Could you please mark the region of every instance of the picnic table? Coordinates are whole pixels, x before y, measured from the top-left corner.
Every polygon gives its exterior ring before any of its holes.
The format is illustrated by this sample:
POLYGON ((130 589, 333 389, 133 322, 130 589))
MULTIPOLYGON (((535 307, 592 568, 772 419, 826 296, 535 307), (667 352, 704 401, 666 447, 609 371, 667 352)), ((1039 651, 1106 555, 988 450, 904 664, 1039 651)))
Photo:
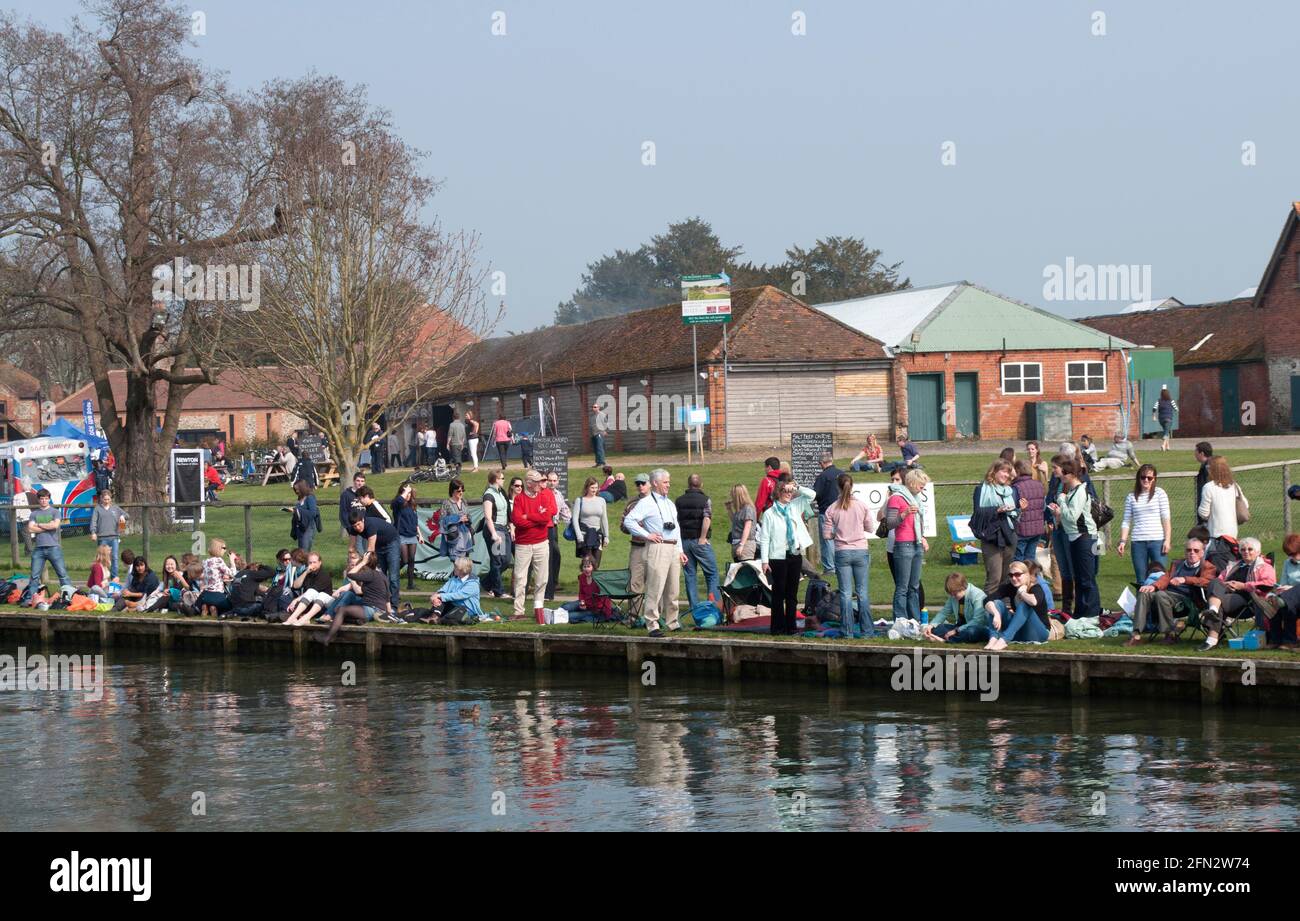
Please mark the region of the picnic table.
POLYGON ((289 471, 284 462, 277 460, 269 463, 263 462, 256 465, 257 470, 261 475, 261 485, 264 486, 273 480, 279 480, 290 481, 291 477, 289 471))
POLYGON ((316 466, 320 485, 322 487, 338 484, 340 478, 336 463, 331 461, 316 466))

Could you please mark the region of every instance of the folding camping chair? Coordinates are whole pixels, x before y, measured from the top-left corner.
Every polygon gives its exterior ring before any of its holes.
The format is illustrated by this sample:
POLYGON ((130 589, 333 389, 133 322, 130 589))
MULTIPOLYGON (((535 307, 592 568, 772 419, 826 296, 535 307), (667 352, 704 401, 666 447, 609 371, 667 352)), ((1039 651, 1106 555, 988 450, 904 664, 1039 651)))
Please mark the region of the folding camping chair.
POLYGON ((595 621, 596 624, 620 624, 630 627, 635 627, 642 617, 643 595, 629 591, 630 569, 616 570, 594 570, 593 578, 601 597, 610 598, 617 616, 612 621, 595 621))

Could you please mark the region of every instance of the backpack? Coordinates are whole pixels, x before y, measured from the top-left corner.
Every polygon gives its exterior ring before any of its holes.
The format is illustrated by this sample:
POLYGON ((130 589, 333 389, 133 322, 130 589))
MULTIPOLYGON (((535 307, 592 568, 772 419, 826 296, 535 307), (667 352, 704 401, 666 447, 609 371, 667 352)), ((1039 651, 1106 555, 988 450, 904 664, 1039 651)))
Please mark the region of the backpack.
POLYGON ((698 628, 706 628, 715 627, 721 624, 723 620, 721 611, 712 601, 698 601, 691 610, 691 616, 698 628))
POLYGON ((811 578, 808 583, 805 594, 803 609, 806 614, 816 614, 823 599, 831 595, 831 588, 828 582, 820 578, 811 578))

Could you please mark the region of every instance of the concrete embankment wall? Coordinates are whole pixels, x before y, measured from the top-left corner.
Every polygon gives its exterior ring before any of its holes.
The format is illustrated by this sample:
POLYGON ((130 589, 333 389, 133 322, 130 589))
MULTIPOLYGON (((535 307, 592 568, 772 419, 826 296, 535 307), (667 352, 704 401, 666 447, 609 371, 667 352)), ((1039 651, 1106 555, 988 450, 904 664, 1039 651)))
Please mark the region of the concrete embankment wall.
MULTIPOLYGON (((784 641, 690 634, 663 640, 619 634, 589 634, 559 631, 513 632, 466 628, 352 627, 343 629, 329 649, 309 639, 319 629, 189 618, 153 618, 36 612, 0 613, 0 637, 5 643, 75 648, 79 651, 114 648, 252 655, 279 655, 317 659, 399 661, 624 672, 637 679, 653 661, 658 682, 666 675, 690 673, 736 680, 800 680, 841 685, 900 689, 900 676, 909 682, 903 690, 929 688, 925 676, 948 664, 944 656, 965 656, 963 668, 945 671, 972 676, 965 689, 948 692, 976 696, 973 659, 978 649, 904 645, 876 646, 828 641, 784 641)), ((1020 692, 1089 698, 1183 700, 1213 706, 1295 707, 1300 701, 1300 661, 1234 657, 1171 656, 1057 652, 1042 650, 995 652, 999 693, 1020 692)))

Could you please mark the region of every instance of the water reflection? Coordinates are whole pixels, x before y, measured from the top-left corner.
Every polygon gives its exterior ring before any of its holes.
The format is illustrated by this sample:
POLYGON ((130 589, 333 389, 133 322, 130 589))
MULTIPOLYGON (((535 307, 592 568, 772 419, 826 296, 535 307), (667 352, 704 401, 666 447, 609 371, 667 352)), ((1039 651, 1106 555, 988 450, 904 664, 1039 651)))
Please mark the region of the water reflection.
POLYGON ((661 675, 657 688, 611 676, 357 663, 356 685, 345 684, 338 664, 176 655, 146 657, 113 654, 102 701, 91 702, 74 692, 10 692, 0 695, 0 755, 9 769, 0 796, 2 829, 737 829, 1293 829, 1300 800, 1295 718, 1283 712, 1214 711, 1174 704, 1099 702, 1083 707, 1063 698, 1008 697, 997 701, 767 683, 726 684, 661 675))

